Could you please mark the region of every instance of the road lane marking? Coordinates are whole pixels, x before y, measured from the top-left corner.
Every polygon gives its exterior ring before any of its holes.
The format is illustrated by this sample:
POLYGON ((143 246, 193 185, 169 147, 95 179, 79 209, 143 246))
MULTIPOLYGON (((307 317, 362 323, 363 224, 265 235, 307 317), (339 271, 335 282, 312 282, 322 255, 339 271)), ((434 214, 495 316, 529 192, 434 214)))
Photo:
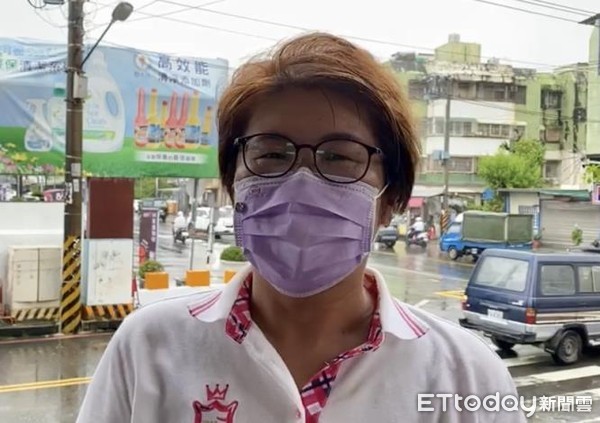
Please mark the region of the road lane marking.
POLYGON ((442 291, 434 292, 434 294, 443 297, 461 300, 464 298, 464 290, 451 290, 447 291, 442 291))
POLYGON ((425 299, 418 302, 418 303, 414 305, 414 307, 419 308, 423 307, 425 305, 431 301, 427 299, 425 299))
POLYGON ((514 378, 514 381, 517 388, 538 385, 550 382, 558 382, 595 376, 600 376, 600 366, 595 365, 593 366, 588 366, 572 369, 542 373, 514 378))
POLYGON ((76 378, 52 380, 8 385, 0 385, 0 394, 4 393, 28 391, 33 390, 55 388, 73 386, 84 384, 88 384, 92 379, 91 377, 79 377, 81 378, 76 378))
POLYGON ((449 280, 463 282, 465 283, 468 282, 468 278, 457 278, 459 277, 441 275, 437 273, 407 269, 402 267, 385 265, 381 264, 377 264, 373 263, 370 266, 376 269, 385 269, 389 271, 397 271, 409 273, 432 278, 438 281, 443 280, 449 280))
MULTIPOLYGON (((504 364, 509 368, 533 365, 531 364, 548 363, 549 361, 549 356, 543 355, 529 355, 524 357, 515 357, 503 359, 504 364)), ((495 350, 499 349, 497 347, 492 345, 493 349, 495 350)))
MULTIPOLYGON (((474 264, 464 263, 455 261, 443 260, 428 256, 426 261, 431 261, 444 264, 451 265, 455 265, 470 268, 474 268, 474 264)), ((376 254, 392 256, 400 258, 405 257, 413 257, 411 256, 400 256, 396 253, 381 251, 374 251, 371 253, 376 254)))

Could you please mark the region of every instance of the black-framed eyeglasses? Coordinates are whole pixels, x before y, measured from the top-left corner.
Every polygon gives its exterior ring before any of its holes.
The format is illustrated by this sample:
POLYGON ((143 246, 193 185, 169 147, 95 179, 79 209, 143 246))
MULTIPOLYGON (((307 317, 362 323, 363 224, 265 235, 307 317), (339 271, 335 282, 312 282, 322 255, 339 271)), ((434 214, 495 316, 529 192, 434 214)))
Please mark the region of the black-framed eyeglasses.
POLYGON ((315 145, 303 144, 297 144, 283 135, 270 133, 259 133, 236 138, 233 144, 241 148, 244 165, 254 175, 266 178, 280 177, 288 173, 295 165, 301 149, 306 148, 312 151, 314 167, 324 179, 338 183, 353 183, 361 180, 369 170, 373 154, 383 156, 382 150, 355 140, 339 138, 327 139, 315 145))

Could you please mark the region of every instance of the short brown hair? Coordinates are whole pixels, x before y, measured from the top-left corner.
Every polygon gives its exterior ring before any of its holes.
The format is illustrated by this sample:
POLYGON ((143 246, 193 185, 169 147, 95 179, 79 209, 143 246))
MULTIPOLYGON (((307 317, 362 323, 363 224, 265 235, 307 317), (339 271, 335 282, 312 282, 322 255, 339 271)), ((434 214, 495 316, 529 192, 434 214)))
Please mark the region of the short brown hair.
POLYGON ((230 84, 222 95, 217 113, 219 142, 219 165, 222 183, 233 200, 234 196, 233 186, 238 152, 233 139, 243 135, 251 112, 247 106, 255 96, 286 87, 331 88, 344 94, 361 103, 365 103, 372 116, 375 133, 385 156, 385 173, 389 184, 386 194, 388 201, 397 211, 404 211, 410 199, 420 158, 420 144, 410 111, 410 106, 394 75, 381 64, 368 52, 339 37, 323 33, 313 33, 297 37, 280 45, 268 56, 252 60, 237 69, 230 84))

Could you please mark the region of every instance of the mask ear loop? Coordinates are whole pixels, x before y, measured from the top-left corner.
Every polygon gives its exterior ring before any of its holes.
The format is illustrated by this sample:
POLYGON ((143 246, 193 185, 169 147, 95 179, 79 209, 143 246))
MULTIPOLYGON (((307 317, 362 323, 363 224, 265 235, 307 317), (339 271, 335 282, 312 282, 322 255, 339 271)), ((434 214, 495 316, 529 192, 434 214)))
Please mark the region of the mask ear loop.
POLYGON ((375 197, 375 200, 379 199, 385 192, 389 186, 389 181, 379 192, 375 197))

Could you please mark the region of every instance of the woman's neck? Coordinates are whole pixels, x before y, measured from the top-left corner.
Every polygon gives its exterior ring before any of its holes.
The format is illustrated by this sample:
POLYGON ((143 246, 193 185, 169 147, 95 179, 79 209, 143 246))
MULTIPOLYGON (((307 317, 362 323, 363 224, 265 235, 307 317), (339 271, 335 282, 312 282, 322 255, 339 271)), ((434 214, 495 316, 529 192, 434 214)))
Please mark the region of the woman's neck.
POLYGON ((349 337, 355 337, 363 333, 367 333, 375 305, 375 301, 367 290, 364 284, 364 264, 334 287, 322 293, 306 298, 294 298, 283 295, 277 291, 266 281, 255 272, 253 276, 252 291, 252 317, 268 338, 287 344, 296 340, 306 345, 307 340, 312 345, 318 345, 324 342, 329 343, 337 339, 349 337))

